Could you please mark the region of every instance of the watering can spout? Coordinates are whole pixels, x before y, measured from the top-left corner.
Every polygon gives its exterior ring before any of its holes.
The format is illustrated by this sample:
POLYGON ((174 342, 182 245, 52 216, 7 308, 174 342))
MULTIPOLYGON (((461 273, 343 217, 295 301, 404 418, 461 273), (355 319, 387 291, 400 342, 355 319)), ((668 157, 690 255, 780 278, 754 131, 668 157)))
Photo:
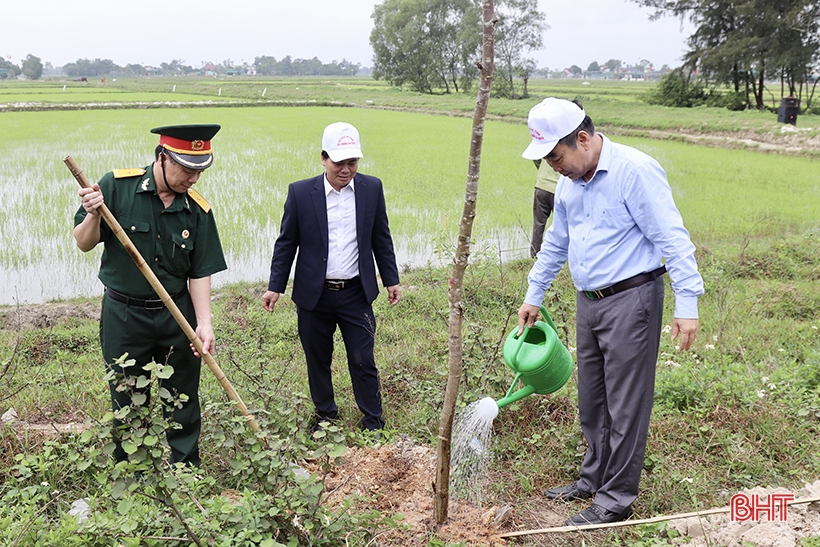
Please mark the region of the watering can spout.
POLYGON ((515 378, 505 397, 496 401, 497 406, 501 408, 510 404, 518 401, 536 392, 536 388, 532 385, 526 385, 520 389, 514 392, 513 391, 521 376, 520 372, 515 378))

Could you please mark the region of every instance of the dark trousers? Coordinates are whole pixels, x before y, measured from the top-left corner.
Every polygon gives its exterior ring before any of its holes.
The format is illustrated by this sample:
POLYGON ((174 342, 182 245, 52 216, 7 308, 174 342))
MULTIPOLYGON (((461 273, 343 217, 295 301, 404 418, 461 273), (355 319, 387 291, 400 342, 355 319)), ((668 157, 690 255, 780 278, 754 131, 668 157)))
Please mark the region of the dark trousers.
POLYGON ((545 190, 539 188, 535 188, 533 200, 533 223, 530 254, 534 258, 541 248, 546 224, 549 217, 554 207, 554 194, 545 190))
POLYGON ((361 286, 356 285, 338 291, 324 290, 316 307, 312 310, 298 307, 298 331, 306 357, 310 390, 316 413, 320 417, 334 419, 338 416, 338 409, 335 402, 331 371, 332 356, 334 347, 333 337, 338 324, 345 346, 349 370, 356 403, 363 416, 361 424, 364 429, 378 430, 384 426, 379 376, 373 355, 376 326, 374 314, 361 286))
MULTIPOLYGON (((136 361, 135 366, 125 368, 126 375, 141 376, 151 376, 141 368, 151 362, 171 365, 174 371, 170 378, 163 380, 161 385, 173 394, 185 393, 189 398, 181 407, 166 415, 181 425, 181 429, 169 428, 166 433, 171 450, 171 463, 182 462, 198 466, 200 462, 198 443, 201 427, 200 405, 198 395, 201 361, 191 350, 189 341, 167 308, 156 310, 147 310, 113 300, 107 294, 102 301, 100 328, 100 339, 105 363, 119 373, 124 371, 118 366, 111 366, 114 361, 127 352, 128 358, 136 361)), ((110 385, 113 411, 131 404, 130 392, 118 392, 113 381, 110 385)), ((192 327, 196 329, 196 320, 190 295, 186 295, 177 301, 177 305, 192 327)), ((114 455, 117 461, 127 460, 127 456, 117 441, 114 455)), ((117 438, 116 428, 122 424, 115 421, 115 443, 117 438)), ((142 391, 148 396, 150 402, 150 392, 142 391)))
POLYGON ((663 309, 664 283, 661 277, 654 281, 599 300, 591 300, 579 292, 577 298, 577 351, 579 412, 581 425, 588 447, 580 470, 579 489, 596 493, 594 502, 611 511, 622 512, 636 499, 643 464, 654 392, 654 385, 663 309))

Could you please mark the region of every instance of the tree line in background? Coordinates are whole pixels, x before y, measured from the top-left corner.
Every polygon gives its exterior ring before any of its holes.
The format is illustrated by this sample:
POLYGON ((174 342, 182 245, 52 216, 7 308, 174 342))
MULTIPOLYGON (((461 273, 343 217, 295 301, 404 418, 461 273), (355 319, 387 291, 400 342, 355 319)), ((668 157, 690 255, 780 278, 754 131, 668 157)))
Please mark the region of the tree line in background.
MULTIPOLYGON (((235 63, 229 59, 217 64, 203 61, 198 69, 179 59, 161 63, 158 67, 144 66, 140 64, 130 64, 119 66, 109 59, 79 59, 60 68, 63 75, 73 78, 112 76, 126 77, 156 75, 164 76, 205 75, 242 75, 255 74, 269 76, 355 76, 361 66, 357 63, 352 63, 344 59, 340 62, 324 63, 317 58, 309 59, 293 59, 287 56, 278 61, 272 56, 256 57, 252 65, 245 62, 235 63)), ((46 72, 56 72, 50 63, 43 64, 40 58, 29 54, 19 67, 6 59, 0 59, 0 78, 14 78, 21 74, 32 80, 40 79, 46 72)))
MULTIPOLYGON (((481 38, 481 6, 479 0, 386 0, 373 9, 374 26, 369 40, 374 51, 373 76, 397 86, 407 86, 416 91, 424 93, 469 91, 478 76, 477 63, 480 54, 481 38)), ((493 83, 492 95, 512 98, 527 96, 527 82, 537 68, 536 61, 525 55, 543 46, 543 34, 548 28, 545 15, 538 10, 537 0, 496 0, 495 50, 497 71, 493 83), (516 78, 521 81, 521 92, 516 89, 516 78)))
MULTIPOLYGON (((689 40, 684 66, 673 71, 664 65, 660 72, 667 72, 661 87, 649 100, 670 106, 719 105, 734 109, 766 108, 766 82, 780 81, 782 96, 796 97, 808 109, 820 78, 820 4, 815 0, 632 0, 640 5, 655 9, 654 19, 666 14, 689 19, 698 27, 689 40)), ((375 54, 373 77, 423 93, 468 91, 475 79, 480 34, 479 0, 385 0, 373 9, 374 26, 370 39, 375 54)), ((493 95, 514 98, 527 97, 527 80, 537 72, 535 62, 527 54, 543 47, 542 37, 548 28, 545 14, 538 11, 537 0, 496 0, 495 42, 497 74, 493 82, 493 95)), ((644 61, 637 67, 620 67, 620 61, 612 59, 603 66, 593 61, 586 71, 576 65, 563 70, 562 77, 591 77, 599 72, 627 72, 633 75, 652 71, 651 63, 644 61)))
POLYGON ((21 61, 21 66, 15 65, 8 59, 4 59, 0 58, 0 79, 14 78, 22 73, 26 78, 35 80, 40 78, 43 73, 44 67, 41 61, 38 57, 29 54, 26 59, 21 61))
MULTIPOLYGON (((666 65, 659 71, 666 74, 648 101, 669 106, 715 105, 733 109, 766 108, 767 99, 773 100, 771 81, 780 82, 780 97, 795 97, 803 109, 810 109, 820 78, 820 3, 815 0, 631 0, 637 4, 654 9, 654 19, 666 15, 690 19, 697 28, 689 38, 683 66, 671 71, 666 65)), ((469 92, 478 76, 477 64, 481 42, 481 0, 385 0, 374 7, 370 42, 374 52, 373 77, 423 93, 469 92)), ((525 98, 530 77, 547 75, 528 54, 543 47, 543 35, 548 29, 546 15, 538 10, 537 0, 496 0, 495 54, 497 67, 492 90, 494 97, 525 98)), ((79 59, 62 67, 62 73, 72 78, 110 76, 179 75, 237 75, 254 74, 270 76, 356 75, 361 66, 347 61, 322 63, 317 57, 309 60, 260 56, 251 64, 226 60, 219 64, 203 62, 199 69, 177 59, 154 68, 131 63, 121 68, 108 59, 79 59)), ((654 71, 649 60, 628 68, 615 58, 601 65, 593 61, 585 71, 576 65, 548 75, 575 78, 639 76, 654 71)), ((33 80, 54 69, 30 53, 20 66, 0 58, 0 78, 12 78, 22 74, 33 80)))
POLYGON ((657 95, 658 102, 672 106, 690 106, 715 100, 718 86, 728 86, 731 91, 723 97, 727 107, 737 109, 766 107, 767 93, 765 82, 780 81, 781 97, 795 97, 805 109, 809 109, 820 77, 820 3, 813 0, 632 0, 642 6, 655 8, 654 19, 666 14, 689 19, 697 28, 688 40, 689 51, 685 54, 683 66, 667 77, 657 95))

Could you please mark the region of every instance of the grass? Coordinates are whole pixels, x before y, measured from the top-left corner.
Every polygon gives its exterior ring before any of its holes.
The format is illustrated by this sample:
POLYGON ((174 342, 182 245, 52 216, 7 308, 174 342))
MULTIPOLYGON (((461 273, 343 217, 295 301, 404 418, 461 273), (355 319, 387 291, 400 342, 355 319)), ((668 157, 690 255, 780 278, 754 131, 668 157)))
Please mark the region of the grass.
MULTIPOLYGON (((786 299, 783 294, 810 295, 819 270, 820 233, 784 237, 778 244, 721 258, 700 254, 700 265, 709 290, 701 300, 701 331, 693 352, 679 353, 666 332, 662 337, 654 411, 640 496, 634 507, 639 518, 725 505, 732 494, 753 485, 778 486, 793 490, 815 480, 820 460, 820 358, 817 334, 820 299, 786 299), (791 279, 783 279, 783 262, 791 279)), ((390 435, 403 434, 434 447, 447 372, 447 268, 424 267, 403 273, 404 299, 393 308, 381 297, 375 304, 378 324, 377 353, 390 435)), ((295 306, 285 297, 273 315, 263 311, 259 302, 264 282, 229 286, 216 292, 214 319, 219 341, 217 361, 253 412, 275 413, 278 404, 292 404, 305 423, 310 412, 302 353, 297 339, 295 306)), ((40 422, 98 419, 109 403, 101 373, 94 318, 73 318, 50 327, 21 333, 5 327, 0 363, 13 362, 20 372, 12 379, 19 392, 5 403, 16 408, 22 419, 40 422), (21 339, 17 356, 9 354, 13 340, 21 339)), ((520 505, 537 500, 544 488, 573 480, 585 448, 576 417, 577 398, 574 378, 554 395, 530 397, 503 409, 495 423, 495 461, 486 503, 520 505)), ((529 258, 500 265, 489 255, 470 264, 465 284, 464 371, 459 407, 485 396, 502 397, 513 376, 501 359, 501 346, 514 321, 512 315, 523 297, 529 258)), ((574 345, 574 291, 565 270, 548 296, 548 308, 570 346, 574 345)), ((343 352, 338 351, 333 365, 343 430, 356 429, 359 414, 352 396, 343 352)), ((226 395, 211 374, 203 372, 202 404, 223 401, 226 395)), ((603 545, 630 541, 636 532, 629 530, 589 537, 586 544, 603 545)), ((204 473, 218 473, 215 449, 206 443, 204 473)), ((35 449, 38 442, 33 439, 17 444, 11 452, 35 449)), ((670 324, 674 298, 668 296, 664 324, 670 324)), ((522 544, 542 545, 535 536, 522 544)), ((527 514, 519 514, 519 522, 527 523, 527 514)), ((206 430, 214 426, 205 415, 206 430)))
MULTIPOLYGON (((390 435, 403 434, 434 447, 447 372, 449 255, 463 199, 470 120, 430 114, 443 111, 465 113, 472 109, 468 96, 421 97, 366 80, 302 80, 178 81, 178 93, 212 97, 220 85, 224 96, 249 100, 267 84, 266 98, 408 108, 424 113, 360 108, 209 108, 0 113, 4 130, 0 138, 0 268, 18 267, 50 293, 93 294, 70 286, 72 276, 87 286, 95 276, 98 258, 75 251, 69 233, 76 204, 76 184, 59 160, 71 153, 92 179, 112 168, 147 164, 155 142, 148 128, 173 123, 215 122, 224 125, 215 142, 218 160, 199 185, 214 206, 231 268, 215 295, 213 310, 219 345, 217 360, 246 402, 271 421, 287 411, 308 418, 307 385, 293 304, 286 297, 270 315, 259 304, 287 183, 320 171, 315 144, 325 124, 344 119, 360 127, 367 157, 360 168, 385 180, 391 224, 400 254, 418 246, 422 259, 403 269, 403 302, 391 308, 382 297, 375 303, 378 325, 377 352, 390 435)), ((682 355, 664 333, 659 360, 655 404, 640 496, 634 508, 639 518, 727 504, 729 496, 745 487, 777 485, 794 490, 815 479, 820 459, 820 352, 818 341, 820 240, 816 159, 694 146, 672 140, 622 137, 615 139, 653 154, 667 170, 679 208, 698 248, 698 262, 708 290, 700 300, 701 328, 694 351, 682 355)), ((509 259, 518 246, 525 254, 534 168, 519 157, 529 138, 522 123, 527 101, 493 101, 495 112, 516 122, 490 121, 486 129, 473 257, 465 281, 464 366, 459 407, 485 396, 502 397, 513 377, 501 359, 501 348, 524 294, 530 259, 509 259)), ((109 405, 100 362, 94 299, 55 304, 84 311, 27 331, 15 327, 13 307, 0 314, 0 401, 15 408, 22 419, 36 422, 98 420, 109 405)), ((538 506, 542 489, 574 480, 585 449, 577 420, 575 383, 573 379, 554 395, 529 397, 502 410, 495 423, 496 455, 487 503, 538 506)), ((641 131, 681 127, 716 132, 774 132, 771 114, 696 109, 684 112, 645 106, 635 95, 646 83, 591 84, 534 81, 533 90, 567 96, 582 94, 597 123, 625 134, 633 125, 641 131)), ((3 430, 0 471, 4 488, 25 483, 15 469, 25 454, 42 454, 43 439, 3 430)), ((545 301, 567 344, 574 345, 574 290, 564 269, 545 301)), ((341 349, 333 362, 343 430, 355 429, 358 416, 341 349)), ((224 485, 234 480, 222 465, 215 416, 205 415, 204 471, 224 485)), ((62 460, 44 469, 67 486, 66 498, 99 494, 100 486, 62 460)), ((576 538, 588 545, 630 544, 646 533, 627 530, 576 538)), ((172 82, 147 79, 121 83, 139 97, 161 92, 172 82)), ((223 390, 207 371, 203 373, 202 397, 205 404, 225 401, 223 390)), ((668 286, 664 324, 670 324, 674 300, 668 286)), ((0 85, 0 103, 23 87, 0 85)), ((552 540, 532 537, 520 544, 546 545, 552 540)), ((521 513, 518 522, 533 529, 539 525, 521 513)))

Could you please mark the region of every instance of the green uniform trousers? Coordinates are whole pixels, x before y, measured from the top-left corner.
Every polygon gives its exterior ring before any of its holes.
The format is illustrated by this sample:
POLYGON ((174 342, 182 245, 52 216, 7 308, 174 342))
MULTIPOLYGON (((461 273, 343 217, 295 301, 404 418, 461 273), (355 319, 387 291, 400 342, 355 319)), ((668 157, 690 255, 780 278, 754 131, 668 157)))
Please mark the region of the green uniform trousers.
MULTIPOLYGON (((200 462, 198 443, 201 426, 200 405, 198 395, 201 365, 201 359, 195 356, 190 348, 190 342, 167 308, 150 310, 116 301, 105 294, 102 303, 100 326, 100 339, 105 363, 119 373, 124 371, 111 363, 127 352, 129 359, 135 359, 136 365, 125 370, 128 375, 149 374, 141 368, 151 362, 172 365, 174 373, 160 384, 174 394, 185 393, 189 398, 180 409, 176 409, 167 416, 181 425, 181 429, 170 428, 166 433, 171 450, 171 463, 181 462, 198 466, 200 462)), ((192 327, 196 329, 196 319, 190 295, 186 294, 175 302, 192 327)), ((130 392, 116 392, 116 381, 110 384, 113 411, 131 403, 130 392)), ((119 461, 126 460, 127 456, 118 442, 114 456, 119 461)), ((114 421, 115 430, 121 424, 114 421)), ((118 437, 115 431, 115 442, 118 437)))

